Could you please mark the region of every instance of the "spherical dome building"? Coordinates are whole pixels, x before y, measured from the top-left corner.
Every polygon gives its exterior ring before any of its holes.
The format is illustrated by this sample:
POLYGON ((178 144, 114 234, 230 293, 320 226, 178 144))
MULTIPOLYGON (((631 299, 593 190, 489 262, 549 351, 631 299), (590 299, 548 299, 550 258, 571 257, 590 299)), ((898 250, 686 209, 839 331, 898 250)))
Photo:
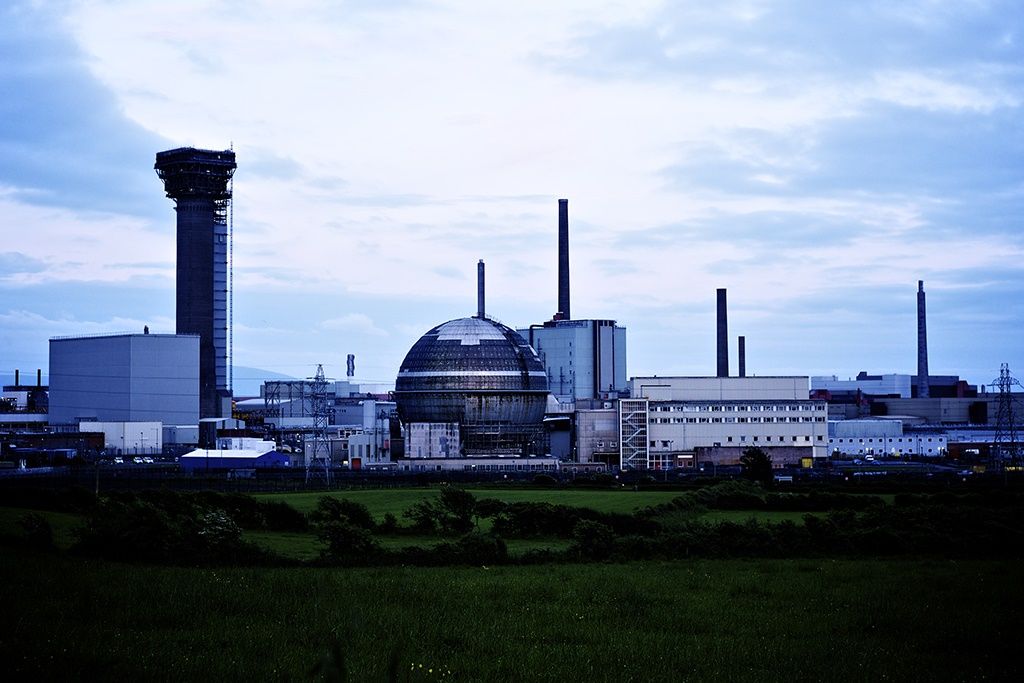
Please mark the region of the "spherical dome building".
POLYGON ((449 321, 431 329, 416 342, 406 356, 398 373, 394 395, 402 423, 458 423, 463 455, 499 454, 526 455, 541 433, 548 394, 547 378, 543 364, 531 346, 514 330, 489 318, 478 316, 449 321))

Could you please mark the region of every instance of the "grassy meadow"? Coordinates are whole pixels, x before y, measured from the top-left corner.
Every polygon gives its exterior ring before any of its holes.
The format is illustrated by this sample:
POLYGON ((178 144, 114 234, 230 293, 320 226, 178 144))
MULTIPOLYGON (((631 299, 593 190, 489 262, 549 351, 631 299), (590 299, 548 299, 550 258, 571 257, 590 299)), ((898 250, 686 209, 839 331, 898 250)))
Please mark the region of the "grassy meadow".
POLYGON ((0 609, 7 617, 0 644, 9 679, 293 680, 344 669, 348 680, 522 680, 672 681, 687 680, 1013 680, 1021 671, 1016 651, 1024 605, 1024 572, 1020 565, 989 562, 742 560, 478 568, 294 569, 197 569, 135 566, 6 548, 0 556, 0 609))

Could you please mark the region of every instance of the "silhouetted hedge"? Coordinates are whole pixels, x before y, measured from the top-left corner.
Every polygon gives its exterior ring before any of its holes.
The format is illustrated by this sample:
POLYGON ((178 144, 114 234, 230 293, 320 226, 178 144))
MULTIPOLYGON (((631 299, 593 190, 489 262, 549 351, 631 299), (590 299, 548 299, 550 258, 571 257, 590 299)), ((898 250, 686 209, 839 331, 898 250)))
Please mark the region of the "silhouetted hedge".
POLYGON ((202 506, 185 497, 154 494, 145 498, 129 495, 113 496, 100 501, 88 515, 85 526, 78 530, 79 537, 74 550, 82 554, 129 562, 146 562, 177 565, 256 564, 267 562, 270 555, 253 545, 242 541, 240 528, 224 510, 202 506))
POLYGON ((555 536, 563 538, 570 538, 578 522, 584 520, 600 523, 610 527, 617 535, 634 534, 649 535, 658 531, 659 525, 653 520, 635 515, 601 512, 588 508, 533 502, 518 502, 507 505, 504 511, 493 519, 492 528, 496 534, 509 538, 526 538, 542 536, 555 536))

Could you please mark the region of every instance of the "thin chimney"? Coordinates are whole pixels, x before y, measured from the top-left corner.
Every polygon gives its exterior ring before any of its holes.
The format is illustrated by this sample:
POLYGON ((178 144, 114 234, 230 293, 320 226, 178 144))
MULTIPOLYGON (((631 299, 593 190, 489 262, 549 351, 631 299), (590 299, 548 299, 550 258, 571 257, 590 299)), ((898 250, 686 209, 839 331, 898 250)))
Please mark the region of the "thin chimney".
POLYGON ((717 377, 729 377, 729 370, 728 334, 727 311, 727 297, 725 288, 719 288, 717 291, 717 377))
POLYGON ((14 383, 16 387, 20 385, 20 373, 19 369, 15 369, 15 379, 14 383))
POLYGON ((745 358, 745 336, 738 336, 738 377, 746 377, 745 358))
POLYGON ((928 361, 926 319, 926 308, 925 293, 923 287, 923 280, 918 281, 919 288, 917 295, 918 353, 917 384, 918 388, 917 397, 922 398, 930 398, 928 361))
POLYGON ((569 246, 568 207, 568 199, 558 199, 559 217, 558 250, 558 313, 557 317, 566 320, 571 319, 570 306, 569 246))
POLYGON ((485 318, 485 265, 482 259, 478 263, 478 298, 477 317, 482 319, 485 318))

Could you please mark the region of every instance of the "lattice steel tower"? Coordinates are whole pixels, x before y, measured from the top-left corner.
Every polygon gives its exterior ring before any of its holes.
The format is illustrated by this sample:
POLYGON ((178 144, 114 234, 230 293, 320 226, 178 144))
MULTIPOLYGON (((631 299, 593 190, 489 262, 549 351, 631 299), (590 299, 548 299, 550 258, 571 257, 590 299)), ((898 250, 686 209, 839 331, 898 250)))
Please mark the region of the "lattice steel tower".
POLYGON ((310 396, 310 412, 313 418, 313 425, 312 444, 307 444, 305 448, 306 478, 307 483, 312 479, 322 476, 327 484, 330 484, 331 462, 330 445, 327 436, 327 429, 329 422, 329 407, 327 397, 327 383, 322 364, 318 364, 315 376, 312 380, 310 396))
POLYGON ((994 464, 1001 468, 1008 466, 1020 466, 1022 450, 1019 442, 1014 408, 1013 387, 1021 387, 1020 382, 1011 376, 1007 362, 1001 365, 1000 377, 988 385, 998 390, 999 395, 997 412, 996 433, 992 448, 992 459, 994 464))
POLYGON ((200 338, 199 374, 200 417, 231 417, 228 371, 228 256, 229 250, 228 213, 232 197, 231 180, 236 167, 234 151, 214 151, 187 147, 157 153, 154 167, 164 186, 166 195, 176 203, 177 226, 176 330, 178 334, 198 334, 200 338))

